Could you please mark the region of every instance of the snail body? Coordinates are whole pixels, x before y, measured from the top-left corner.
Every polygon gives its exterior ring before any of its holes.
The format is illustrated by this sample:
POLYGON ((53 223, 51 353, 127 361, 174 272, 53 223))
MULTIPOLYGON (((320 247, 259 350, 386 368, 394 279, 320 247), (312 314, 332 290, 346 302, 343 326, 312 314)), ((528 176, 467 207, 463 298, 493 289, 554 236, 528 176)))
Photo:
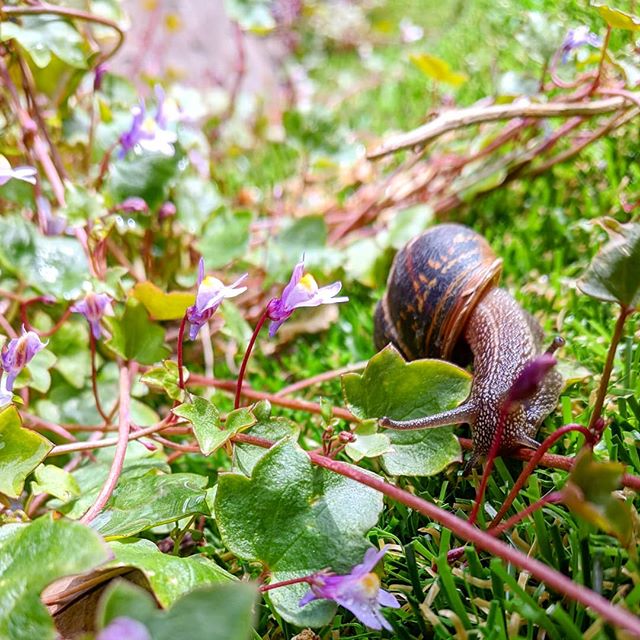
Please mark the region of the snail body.
MULTIPOLYGON (((502 407, 514 381, 527 362, 543 352, 543 332, 538 322, 504 289, 498 287, 502 264, 483 237, 466 227, 454 224, 442 224, 432 228, 410 241, 396 256, 389 276, 387 290, 376 310, 374 339, 378 350, 391 343, 409 360, 420 358, 440 358, 460 361, 469 349, 473 358, 473 380, 469 398, 459 407, 430 416, 406 421, 397 421, 382 417, 380 425, 394 429, 419 429, 466 423, 471 426, 474 448, 470 465, 489 452, 499 421, 502 407)), ((542 421, 556 407, 562 386, 562 377, 554 368, 546 376, 536 393, 526 402, 506 414, 501 449, 509 449, 521 446, 538 447, 535 436, 542 421)), ((547 351, 553 351, 564 342, 557 337, 547 351)))

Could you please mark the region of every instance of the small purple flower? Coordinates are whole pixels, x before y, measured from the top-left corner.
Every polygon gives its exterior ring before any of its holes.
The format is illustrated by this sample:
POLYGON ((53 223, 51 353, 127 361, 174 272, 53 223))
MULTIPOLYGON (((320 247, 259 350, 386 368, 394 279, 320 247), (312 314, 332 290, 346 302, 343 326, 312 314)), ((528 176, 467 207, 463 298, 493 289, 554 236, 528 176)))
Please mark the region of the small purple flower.
POLYGON ((319 288, 316 281, 311 274, 304 274, 304 255, 302 259, 295 267, 289 282, 284 289, 280 298, 275 298, 270 301, 267 308, 268 316, 271 321, 269 332, 270 337, 274 337, 279 328, 292 314, 295 309, 305 307, 314 307, 318 305, 344 302, 348 301, 348 297, 335 297, 342 287, 342 283, 338 281, 326 286, 319 288))
POLYGON ((34 185, 36 181, 37 170, 31 166, 20 166, 12 168, 8 160, 2 155, 0 155, 0 186, 2 186, 12 179, 20 180, 34 185))
POLYGON ((103 316, 109 311, 112 300, 109 294, 89 292, 83 300, 77 302, 71 307, 71 311, 83 314, 88 321, 94 338, 99 339, 102 335, 102 331, 100 323, 103 316))
POLYGON ((589 28, 585 24, 569 30, 561 46, 562 60, 562 65, 567 63, 569 55, 573 50, 582 46, 589 45, 598 48, 602 46, 602 41, 597 35, 589 31, 589 28))
POLYGON ((229 286, 225 286, 219 279, 212 276, 205 276, 204 258, 200 258, 197 286, 196 303, 187 309, 187 318, 190 323, 190 339, 195 340, 201 327, 211 318, 225 298, 233 298, 246 291, 247 287, 238 287, 249 275, 245 274, 229 286))
POLYGON ((31 331, 26 331, 23 325, 21 336, 13 339, 5 346, 0 357, 3 370, 7 373, 6 390, 12 392, 15 379, 18 375, 37 353, 46 346, 35 332, 31 331))
POLYGON ((508 399, 509 404, 518 404, 532 397, 538 390, 546 375, 557 363, 556 357, 549 353, 543 353, 526 363, 522 370, 516 378, 510 389, 508 399))
POLYGON ((127 617, 122 616, 114 619, 97 635, 96 640, 152 640, 150 633, 145 625, 138 621, 127 617))
POLYGON ((94 77, 93 90, 96 91, 100 90, 104 77, 108 69, 106 64, 102 63, 97 65, 94 71, 94 77))
POLYGON ((119 211, 126 213, 144 213, 148 211, 148 204, 142 197, 132 196, 127 198, 122 202, 115 207, 119 211))
POLYGON ((340 576, 324 572, 320 572, 311 577, 310 585, 311 589, 300 601, 298 605, 303 606, 316 599, 331 599, 350 611, 362 622, 371 628, 379 630, 384 628, 392 632, 392 627, 382 615, 380 608, 385 607, 399 608, 400 604, 392 594, 380 588, 380 580, 373 570, 376 565, 386 553, 387 546, 380 550, 368 549, 361 564, 356 565, 349 574, 340 576))
POLYGON ((174 203, 170 201, 167 201, 162 204, 158 210, 158 217, 159 221, 163 221, 176 215, 177 209, 174 203))
POLYGON ((7 389, 6 385, 6 381, 4 378, 0 378, 0 409, 2 409, 7 405, 11 403, 13 399, 13 393, 7 389))

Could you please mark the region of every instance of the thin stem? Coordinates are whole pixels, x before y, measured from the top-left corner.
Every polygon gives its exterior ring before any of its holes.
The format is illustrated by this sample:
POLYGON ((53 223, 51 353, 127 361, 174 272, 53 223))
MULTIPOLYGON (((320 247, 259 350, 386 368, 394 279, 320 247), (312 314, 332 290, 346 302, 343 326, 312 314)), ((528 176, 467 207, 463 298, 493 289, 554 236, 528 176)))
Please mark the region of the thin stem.
POLYGON ((591 95, 597 88, 601 80, 602 73, 604 68, 604 64, 611 35, 612 29, 611 25, 607 25, 607 29, 603 43, 602 48, 601 56, 600 58, 596 76, 590 90, 591 95))
POLYGON ((97 497, 95 502, 79 521, 84 524, 90 523, 104 507, 111 496, 116 486, 123 467, 129 438, 130 426, 130 380, 128 364, 123 364, 120 368, 119 397, 119 424, 118 439, 113 461, 107 478, 97 497))
POLYGON ((379 477, 349 464, 330 459, 325 456, 310 452, 308 454, 313 464, 322 467, 366 485, 440 523, 458 537, 474 544, 485 551, 527 572, 557 592, 583 605, 611 623, 628 630, 636 635, 640 635, 640 619, 627 610, 613 604, 604 597, 582 585, 578 584, 554 569, 506 544, 487 532, 421 498, 383 480, 379 477))
POLYGON ((363 361, 317 375, 294 383, 283 388, 276 392, 276 396, 290 395, 308 387, 328 381, 347 373, 360 371, 366 367, 367 362, 363 361))
POLYGON ((500 526, 493 527, 488 531, 491 535, 498 536, 510 529, 522 520, 526 518, 539 509, 548 504, 554 504, 563 501, 563 495, 562 491, 556 491, 544 496, 521 511, 517 513, 500 526))
POLYGON ((184 389, 185 385, 183 370, 183 342, 187 319, 187 313, 185 312, 180 324, 177 341, 177 358, 179 381, 179 387, 182 391, 184 389))
POLYGON ((575 431, 582 433, 588 442, 593 438, 593 434, 584 427, 580 425, 564 425, 545 439, 538 449, 535 450, 532 457, 524 468, 492 522, 490 528, 496 527, 507 511, 531 474, 535 469, 547 451, 561 438, 567 433, 575 431))
POLYGON ((295 584, 304 583, 311 584, 311 576, 305 576, 298 578, 294 578, 270 584, 266 585, 261 585, 258 590, 263 593, 274 589, 286 586, 295 584))
POLYGON ((239 408, 241 399, 243 382, 248 361, 259 333, 262 327, 268 318, 268 307, 265 307, 255 327, 244 355, 237 380, 234 404, 234 409, 239 408))
POLYGON ((92 391, 94 396, 97 411, 103 419, 106 427, 110 422, 110 418, 103 409, 100 401, 97 380, 96 351, 96 340, 93 334, 92 328, 90 328, 90 350, 91 372, 92 391))

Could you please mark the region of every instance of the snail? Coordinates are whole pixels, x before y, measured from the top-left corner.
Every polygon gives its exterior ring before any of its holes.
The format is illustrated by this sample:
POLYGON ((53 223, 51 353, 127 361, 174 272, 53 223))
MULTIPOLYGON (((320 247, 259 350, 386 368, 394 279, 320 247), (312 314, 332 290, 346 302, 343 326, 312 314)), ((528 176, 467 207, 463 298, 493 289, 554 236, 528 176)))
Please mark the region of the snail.
MULTIPOLYGON (((443 224, 433 227, 410 241, 395 257, 388 280, 386 292, 376 308, 374 341, 378 351, 391 342, 408 361, 419 358, 449 359, 461 365, 470 354, 473 358, 473 377, 470 395, 465 402, 456 408, 433 415, 400 422, 383 416, 379 422, 381 426, 393 429, 420 429, 465 423, 470 425, 473 441, 473 452, 466 468, 474 466, 491 448, 503 404, 514 381, 528 361, 543 352, 543 331, 537 320, 519 305, 510 293, 498 286, 502 264, 483 237, 469 228, 455 224, 443 224)), ((530 399, 509 412, 505 419, 501 451, 522 446, 536 448, 540 445, 534 438, 541 423, 556 407, 562 386, 562 376, 553 368, 530 399)), ((557 336, 546 351, 552 353, 565 342, 557 336)))

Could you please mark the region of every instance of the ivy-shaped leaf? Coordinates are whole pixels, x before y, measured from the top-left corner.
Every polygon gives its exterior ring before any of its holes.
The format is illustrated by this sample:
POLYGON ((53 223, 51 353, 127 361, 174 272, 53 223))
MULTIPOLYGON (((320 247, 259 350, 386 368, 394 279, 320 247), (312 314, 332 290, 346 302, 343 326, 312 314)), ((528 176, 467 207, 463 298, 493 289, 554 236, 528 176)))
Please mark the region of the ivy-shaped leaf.
POLYGON ((606 220, 606 229, 611 239, 596 255, 586 273, 578 282, 578 286, 585 294, 604 301, 615 302, 627 307, 637 307, 640 303, 640 223, 620 224, 613 220, 606 220))
POLYGON ((83 525, 64 519, 56 519, 50 514, 25 525, 17 525, 0 541, 0 637, 15 640, 52 640, 57 637, 53 622, 40 599, 40 594, 44 588, 56 579, 87 571, 108 560, 109 556, 108 550, 99 535, 83 525))
MULTIPOLYGON (((471 378, 469 374, 453 364, 439 360, 419 360, 407 363, 394 347, 388 346, 371 359, 362 374, 352 373, 341 376, 346 403, 353 414, 363 419, 387 416, 399 420, 406 420, 430 415, 455 407, 468 397, 471 378)), ((382 455, 386 471, 393 475, 432 475, 441 471, 453 462, 460 460, 460 446, 450 427, 410 431, 384 430, 393 447, 393 451, 382 455)))
POLYGON ((174 640, 187 637, 191 640, 249 640, 252 635, 253 611, 257 598, 257 586, 247 583, 235 582, 231 584, 216 585, 199 589, 181 598, 167 611, 158 610, 152 596, 142 588, 118 579, 109 586, 100 602, 97 623, 98 628, 102 629, 116 618, 130 618, 145 624, 152 640, 174 640))
POLYGON ((159 525, 177 521, 182 518, 196 514, 210 515, 206 502, 206 488, 208 480, 205 476, 189 473, 178 473, 163 475, 147 475, 119 483, 105 507, 90 524, 105 537, 129 537, 139 532, 159 525))
POLYGON ((116 558, 102 568, 107 569, 122 567, 135 567, 145 575, 158 601, 163 608, 170 607, 180 597, 198 588, 221 582, 228 582, 234 580, 233 576, 212 561, 200 555, 180 557, 162 553, 154 543, 148 540, 127 539, 120 541, 113 541, 108 544, 116 558))
POLYGON ((124 313, 119 317, 111 317, 107 319, 112 335, 106 345, 126 360, 134 360, 141 364, 150 365, 162 360, 169 354, 169 350, 164 343, 165 330, 155 323, 151 322, 143 305, 129 300, 126 305, 124 313))
POLYGON ((80 494, 80 488, 76 480, 69 472, 62 468, 52 465, 47 465, 41 464, 34 470, 35 481, 31 483, 31 490, 33 494, 46 493, 62 500, 67 501, 80 494))
POLYGON ((375 457, 394 451, 389 436, 385 433, 379 433, 377 427, 376 420, 370 420, 358 425, 353 432, 356 438, 354 442, 347 444, 345 448, 345 453, 352 459, 357 462, 363 458, 368 457, 375 457))
POLYGON ((53 446, 51 442, 36 432, 22 427, 22 421, 16 408, 11 405, 0 412, 0 492, 10 497, 17 498, 23 490, 26 477, 41 463, 53 446))
POLYGON ((630 504, 613 492, 621 487, 621 483, 625 468, 623 464, 612 462, 598 462, 593 459, 593 452, 586 447, 578 454, 569 478, 562 490, 563 501, 574 513, 603 530, 617 537, 623 545, 629 546, 633 537, 633 523, 630 504))
MULTIPOLYGON (((184 400, 187 392, 179 387, 179 372, 177 363, 172 360, 164 360, 161 366, 154 367, 146 371, 141 378, 141 382, 153 388, 159 389, 165 392, 170 399, 180 401, 184 400)), ((188 373, 185 367, 183 367, 184 380, 188 380, 188 373)))
MULTIPOLYGON (((243 559, 262 562, 270 569, 272 582, 308 575, 329 566, 339 573, 346 573, 361 560, 369 545, 364 536, 376 523, 383 506, 381 494, 361 484, 326 470, 314 468, 305 452, 288 438, 270 449, 254 467, 252 477, 232 473, 220 476, 215 502, 216 519, 223 539, 230 550, 243 559)), ((335 606, 331 601, 321 600, 300 608, 298 602, 308 589, 303 583, 270 591, 269 598, 276 611, 288 621, 300 626, 318 626, 328 623, 335 611, 335 606)))
POLYGON ((175 291, 171 292, 164 292, 152 282, 146 281, 136 284, 131 291, 131 295, 143 304, 152 318, 159 321, 170 320, 177 320, 183 317, 188 307, 195 303, 195 294, 188 292, 175 291))

